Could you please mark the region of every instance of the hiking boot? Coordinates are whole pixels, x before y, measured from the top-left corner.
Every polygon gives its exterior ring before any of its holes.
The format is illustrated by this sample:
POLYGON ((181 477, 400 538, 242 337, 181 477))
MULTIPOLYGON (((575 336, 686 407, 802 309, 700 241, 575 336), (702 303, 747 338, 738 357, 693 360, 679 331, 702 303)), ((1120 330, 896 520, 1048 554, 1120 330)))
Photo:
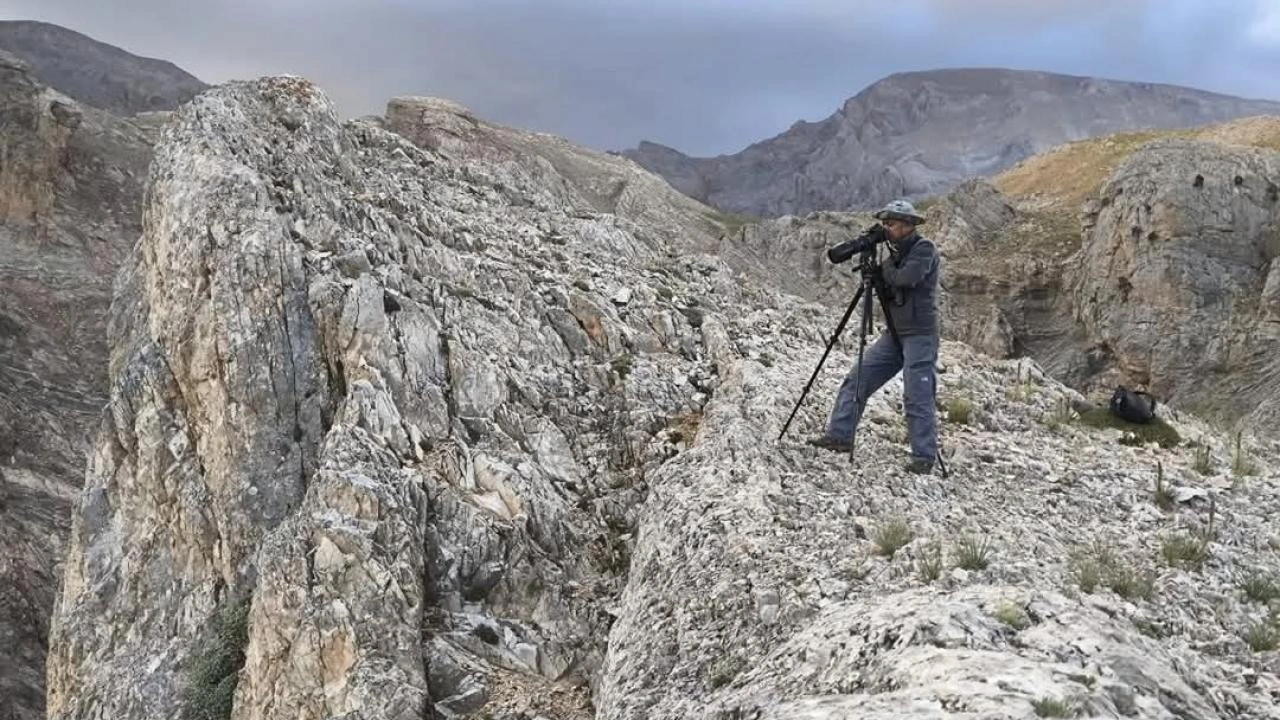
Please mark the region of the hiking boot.
POLYGON ((932 473, 934 464, 933 462, 925 459, 915 458, 908 462, 905 467, 906 471, 916 474, 928 474, 932 473))
POLYGON ((852 448, 849 441, 831 437, 826 435, 808 439, 806 442, 813 446, 824 449, 847 452, 852 448))

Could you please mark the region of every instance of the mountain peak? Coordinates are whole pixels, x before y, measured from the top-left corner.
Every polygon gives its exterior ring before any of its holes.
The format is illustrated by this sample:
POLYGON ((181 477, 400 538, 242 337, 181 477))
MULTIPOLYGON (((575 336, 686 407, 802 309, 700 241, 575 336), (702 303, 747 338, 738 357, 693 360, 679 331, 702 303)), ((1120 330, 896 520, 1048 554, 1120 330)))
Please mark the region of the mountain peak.
POLYGON ((762 216, 806 213, 811 211, 865 209, 897 197, 920 198, 949 190, 965 177, 994 174, 1033 154, 1066 142, 1119 131, 1186 128, 1254 115, 1280 114, 1280 102, 1242 98, 1188 87, 992 66, 899 71, 881 78, 849 98, 828 119, 815 123, 796 123, 777 136, 756 142, 739 152, 714 158, 691 158, 672 150, 641 146, 626 155, 690 195, 724 210, 762 216))
POLYGON ((16 21, 0 21, 0 48, 16 56, 28 64, 34 77, 41 82, 78 101, 120 115, 131 115, 141 112, 171 110, 207 88, 207 84, 168 61, 139 56, 66 27, 41 21, 20 20, 16 21))

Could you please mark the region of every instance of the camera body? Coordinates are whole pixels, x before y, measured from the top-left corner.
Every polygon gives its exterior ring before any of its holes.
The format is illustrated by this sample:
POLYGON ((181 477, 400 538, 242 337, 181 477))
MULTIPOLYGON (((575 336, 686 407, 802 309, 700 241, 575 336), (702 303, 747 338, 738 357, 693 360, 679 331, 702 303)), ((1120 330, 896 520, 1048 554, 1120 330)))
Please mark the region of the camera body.
POLYGON ((877 244, 888 241, 887 231, 881 223, 876 223, 856 237, 841 243, 827 250, 828 259, 834 264, 839 264, 848 260, 857 254, 872 250, 877 244))

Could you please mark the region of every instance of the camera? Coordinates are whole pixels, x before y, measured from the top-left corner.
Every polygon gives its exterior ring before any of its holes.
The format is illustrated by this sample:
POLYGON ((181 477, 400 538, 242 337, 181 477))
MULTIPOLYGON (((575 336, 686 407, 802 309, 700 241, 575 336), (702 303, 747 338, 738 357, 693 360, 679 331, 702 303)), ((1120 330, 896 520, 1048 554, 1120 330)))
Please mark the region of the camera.
POLYGON ((829 260, 834 264, 842 263, 859 253, 871 250, 877 244, 889 240, 885 229, 882 224, 876 223, 856 237, 841 243, 829 249, 827 253, 829 260))

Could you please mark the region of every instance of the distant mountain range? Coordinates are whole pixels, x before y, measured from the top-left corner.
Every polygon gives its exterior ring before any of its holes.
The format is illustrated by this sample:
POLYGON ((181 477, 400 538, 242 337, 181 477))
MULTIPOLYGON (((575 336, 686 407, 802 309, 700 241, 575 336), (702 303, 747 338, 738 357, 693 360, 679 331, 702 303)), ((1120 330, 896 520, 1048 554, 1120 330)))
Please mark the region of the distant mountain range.
POLYGON ((658 174, 682 192, 722 210, 761 216, 805 213, 817 210, 855 210, 876 206, 896 197, 918 198, 945 192, 967 177, 995 174, 1034 154, 1068 141, 1128 130, 1185 128, 1254 115, 1280 114, 1280 102, 1247 99, 1178 86, 996 68, 970 68, 897 73, 879 80, 846 101, 838 111, 818 123, 800 121, 781 134, 754 144, 737 153, 710 158, 695 158, 650 141, 620 153, 658 174))
POLYGON ((138 56, 58 25, 33 21, 0 21, 0 50, 5 50, 26 62, 37 80, 82 103, 125 116, 147 111, 170 110, 206 89, 208 85, 170 62, 138 56))

